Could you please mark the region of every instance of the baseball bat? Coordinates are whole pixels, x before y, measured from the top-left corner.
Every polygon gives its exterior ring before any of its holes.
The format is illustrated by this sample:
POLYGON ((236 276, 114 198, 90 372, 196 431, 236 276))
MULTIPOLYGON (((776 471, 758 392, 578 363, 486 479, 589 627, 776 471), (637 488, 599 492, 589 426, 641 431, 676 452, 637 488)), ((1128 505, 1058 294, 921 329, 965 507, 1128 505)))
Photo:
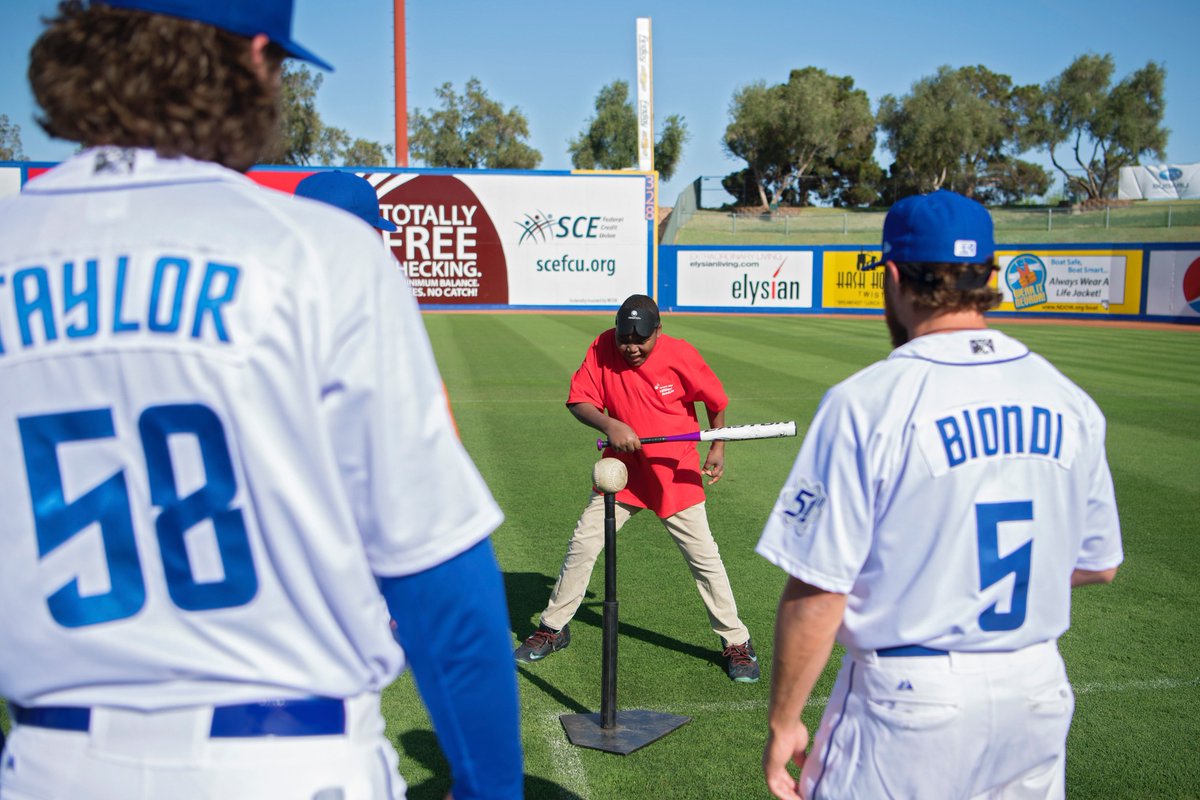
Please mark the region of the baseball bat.
MULTIPOLYGON (((726 441, 763 439, 796 436, 796 423, 792 421, 782 422, 751 424, 722 427, 680 434, 650 437, 638 437, 643 445, 666 442, 685 441, 726 441)), ((597 450, 602 450, 610 444, 604 439, 596 439, 597 450)))

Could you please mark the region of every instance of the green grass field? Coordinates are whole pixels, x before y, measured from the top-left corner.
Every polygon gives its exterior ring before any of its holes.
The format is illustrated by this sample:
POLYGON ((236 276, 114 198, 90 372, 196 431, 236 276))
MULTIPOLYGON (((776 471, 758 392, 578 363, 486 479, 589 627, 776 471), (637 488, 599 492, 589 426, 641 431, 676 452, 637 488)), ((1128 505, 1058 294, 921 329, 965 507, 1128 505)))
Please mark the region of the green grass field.
MULTIPOLYGON (((1092 394, 1109 418, 1108 446, 1124 530, 1126 560, 1114 585, 1084 587, 1075 594, 1073 626, 1061 642, 1078 702, 1069 744, 1068 795, 1072 798, 1200 798, 1200 658, 1198 568, 1200 564, 1200 328, 1155 330, 998 322, 997 326, 1026 341, 1092 394)), ((785 575, 753 552, 763 522, 800 444, 798 438, 729 444, 726 477, 709 491, 709 514, 745 621, 753 632, 765 678, 753 686, 729 682, 699 598, 683 560, 657 521, 646 512, 634 518, 619 535, 620 622, 618 707, 688 715, 691 723, 628 757, 577 748, 566 742, 559 715, 600 710, 602 560, 593 575, 591 593, 572 624, 573 644, 544 662, 517 670, 530 800, 660 798, 698 799, 767 798, 759 766, 764 737, 774 612, 785 575)), ((514 640, 530 633, 551 589, 573 525, 589 491, 595 433, 574 420, 563 406, 569 378, 593 337, 612 322, 609 314, 426 314, 426 321, 465 443, 508 517, 494 538, 508 593, 514 640)), ((882 320, 775 316, 667 315, 664 328, 696 345, 721 377, 731 398, 728 424, 796 419, 802 434, 826 388, 889 352, 882 320)), ((413 800, 442 800, 449 786, 448 771, 409 675, 385 692, 385 714, 413 800)), ((804 720, 814 729, 832 684, 832 666, 817 686, 804 720)))
MULTIPOLYGON (((1014 207, 990 209, 995 223, 997 243, 1044 243, 1200 241, 1200 201, 1163 202, 1140 202, 1128 208, 1072 214, 1060 208, 1014 207)), ((679 231, 677 245, 723 245, 735 244, 758 246, 787 245, 879 244, 885 212, 880 210, 807 208, 773 216, 733 215, 723 211, 702 210, 693 215, 679 231)))
MULTIPOLYGON (((1197 638, 1200 475, 1197 423, 1200 418, 1200 329, 1165 331, 998 323, 1050 358, 1094 396, 1109 417, 1109 450, 1124 527, 1127 559, 1114 586, 1085 587, 1076 594, 1073 627, 1061 643, 1077 693, 1077 711, 1069 745, 1070 797, 1200 797, 1200 645, 1197 638)), ((764 737, 774 610, 785 575, 752 552, 759 532, 800 442, 792 439, 730 444, 726 477, 708 492, 710 515, 740 607, 764 663, 764 680, 752 686, 727 680, 706 616, 684 562, 656 519, 643 512, 619 536, 620 642, 618 708, 655 710, 691 716, 690 724, 626 757, 574 747, 565 738, 558 715, 600 710, 602 559, 593 576, 590 595, 572 625, 572 646, 539 664, 518 669, 529 798, 767 798, 758 763, 764 737)), ((564 409, 567 382, 591 339, 611 321, 607 314, 433 314, 425 316, 463 438, 507 515, 494 539, 508 589, 514 640, 531 632, 558 571, 570 531, 588 493, 595 436, 564 409)), ((665 330, 694 342, 721 376, 730 395, 729 424, 795 419, 803 432, 825 388, 889 352, 884 327, 879 320, 683 315, 666 317, 665 330)), ((387 693, 387 710, 413 800, 440 800, 449 786, 446 770, 410 679, 405 676, 387 693)), ((830 667, 814 693, 819 701, 828 695, 834 672, 830 667)), ((817 701, 805 712, 814 727, 822 710, 817 701)))

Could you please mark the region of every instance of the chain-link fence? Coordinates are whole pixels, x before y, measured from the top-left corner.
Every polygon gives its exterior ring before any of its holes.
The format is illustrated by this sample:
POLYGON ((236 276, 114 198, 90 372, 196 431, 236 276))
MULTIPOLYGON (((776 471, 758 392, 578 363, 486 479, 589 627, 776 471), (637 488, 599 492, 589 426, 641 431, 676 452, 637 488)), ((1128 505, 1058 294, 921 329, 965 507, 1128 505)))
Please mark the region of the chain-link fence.
POLYGON ((993 209, 992 214, 997 230, 1034 230, 1043 231, 1066 230, 1138 228, 1166 228, 1196 226, 1200 225, 1200 204, 1177 204, 1168 202, 1140 204, 1132 207, 1118 208, 1109 207, 1086 211, 1080 211, 1067 208, 1013 208, 993 209))
MULTIPOLYGON (((1200 240, 1200 202, 1183 201, 1162 203, 1142 203, 1127 208, 1105 208, 1083 211, 1067 208, 1008 207, 991 209, 998 242, 1029 242, 1200 240)), ((886 212, 818 208, 792 209, 762 213, 736 213, 690 208, 676 220, 673 240, 664 237, 663 244, 822 244, 878 242, 886 212)))

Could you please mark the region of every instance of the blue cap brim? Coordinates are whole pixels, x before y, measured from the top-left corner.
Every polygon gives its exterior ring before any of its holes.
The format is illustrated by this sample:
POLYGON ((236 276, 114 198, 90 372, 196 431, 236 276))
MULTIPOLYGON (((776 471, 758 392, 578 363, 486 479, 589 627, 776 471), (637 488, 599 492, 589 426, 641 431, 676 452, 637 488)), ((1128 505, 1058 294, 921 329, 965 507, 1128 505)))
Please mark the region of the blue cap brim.
POLYGON ((398 227, 392 222, 383 217, 380 217, 374 224, 377 229, 389 232, 394 232, 398 230, 398 227))
POLYGON ((307 49, 290 40, 286 41, 281 41, 271 40, 277 45, 289 56, 298 59, 311 63, 327 71, 331 72, 335 71, 333 66, 328 62, 322 59, 307 49))
POLYGON ((291 39, 292 1, 287 0, 286 6, 265 4, 260 0, 92 0, 98 3, 111 7, 164 15, 204 23, 237 35, 251 38, 261 33, 283 50, 288 56, 306 61, 330 72, 334 71, 333 66, 291 39))

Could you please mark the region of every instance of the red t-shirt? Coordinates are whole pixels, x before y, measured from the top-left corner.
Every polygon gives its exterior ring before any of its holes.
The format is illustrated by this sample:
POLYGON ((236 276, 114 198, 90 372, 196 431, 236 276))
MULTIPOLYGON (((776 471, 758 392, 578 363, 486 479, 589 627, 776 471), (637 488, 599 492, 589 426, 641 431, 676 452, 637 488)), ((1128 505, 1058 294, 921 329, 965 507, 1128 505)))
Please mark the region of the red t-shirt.
MULTIPOLYGON (((634 369, 619 353, 614 328, 597 336, 571 381, 567 405, 583 402, 591 404, 630 426, 639 437, 662 436, 699 431, 695 402, 703 402, 707 410, 715 413, 727 407, 728 399, 720 381, 692 344, 661 334, 645 363, 634 369)), ((652 510, 663 519, 705 500, 699 458, 695 442, 670 442, 644 445, 637 453, 620 453, 608 447, 602 455, 617 458, 627 465, 628 486, 616 495, 618 501, 652 510)))

